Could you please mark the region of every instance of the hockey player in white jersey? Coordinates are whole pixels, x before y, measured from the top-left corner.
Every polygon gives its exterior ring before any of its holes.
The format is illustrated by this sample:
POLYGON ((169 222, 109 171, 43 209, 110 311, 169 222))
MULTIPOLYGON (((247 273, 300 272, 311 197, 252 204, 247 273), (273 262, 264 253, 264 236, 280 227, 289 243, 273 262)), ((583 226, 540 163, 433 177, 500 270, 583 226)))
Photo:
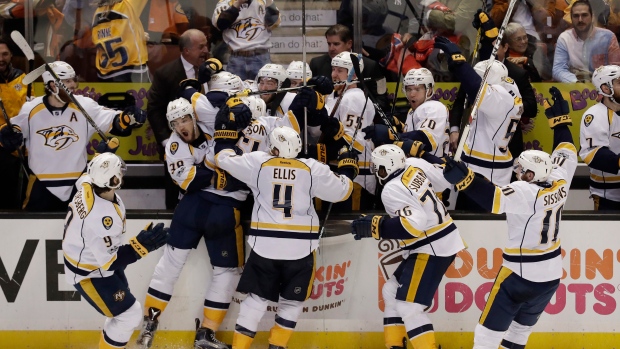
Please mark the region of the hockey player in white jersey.
POLYGON ((494 185, 473 172, 462 163, 449 160, 444 170, 445 179, 456 185, 457 189, 474 200, 487 211, 497 214, 507 213, 508 241, 503 254, 503 264, 497 276, 483 312, 475 329, 474 349, 525 348, 530 333, 558 287, 563 274, 560 238, 560 223, 562 211, 566 202, 572 178, 577 165, 577 152, 568 126, 571 122, 568 105, 557 88, 553 87, 549 90, 553 97, 553 107, 545 100, 545 113, 554 132, 554 150, 552 154, 534 150, 524 151, 515 161, 515 171, 518 181, 502 186, 494 185))
POLYGON ((353 221, 351 227, 356 240, 369 237, 377 239, 397 239, 404 252, 403 256, 404 260, 384 286, 382 292, 385 304, 384 319, 384 334, 386 347, 390 349, 407 349, 407 337, 415 349, 437 349, 433 325, 424 310, 431 306, 434 295, 446 271, 454 260, 457 252, 465 248, 463 241, 455 224, 435 192, 440 192, 451 186, 443 177, 441 169, 426 161, 419 158, 406 158, 402 149, 396 145, 388 144, 377 147, 372 154, 372 162, 375 175, 384 186, 381 197, 388 215, 363 216, 353 221))
MULTIPOLYGON (((290 88, 303 86, 303 62, 299 61, 294 61, 289 64, 286 70, 286 75, 290 83, 290 88)), ((281 116, 285 115, 288 110, 291 103, 296 94, 296 91, 288 91, 284 96, 280 103, 280 107, 277 111, 277 116, 281 116)), ((305 80, 307 81, 312 78, 312 72, 309 66, 306 62, 306 75, 305 80)))
POLYGON ((216 134, 216 149, 221 150, 216 156, 216 164, 249 186, 255 197, 248 242, 252 250, 245 266, 237 291, 249 294, 241 304, 233 339, 233 349, 246 349, 250 347, 258 328, 258 324, 267 309, 268 301, 277 302, 278 308, 269 339, 270 349, 285 349, 302 311, 303 302, 309 298, 313 283, 315 267, 315 254, 319 241, 319 220, 311 201, 315 197, 334 202, 345 200, 352 192, 352 180, 358 172, 357 163, 348 152, 342 153, 339 168, 340 175, 332 172, 328 166, 313 159, 295 159, 302 147, 300 136, 289 127, 277 127, 269 135, 269 152, 253 152, 237 156, 232 148, 234 144, 229 130, 236 129, 233 120, 225 128, 221 139, 218 130, 216 134))
POLYGON ((620 210, 620 167, 619 163, 620 151, 620 108, 620 66, 614 65, 608 65, 597 68, 593 74, 592 81, 602 98, 600 102, 589 108, 583 114, 580 129, 580 148, 579 155, 590 168, 590 192, 594 202, 595 210, 620 210))
POLYGON ((197 126, 193 107, 185 98, 179 98, 169 103, 166 116, 173 132, 166 146, 166 165, 171 177, 185 193, 173 215, 170 231, 170 238, 164 249, 164 253, 156 267, 147 292, 143 328, 137 343, 147 348, 152 345, 159 322, 159 318, 164 311, 172 297, 175 284, 190 253, 204 237, 213 271, 204 300, 203 320, 196 319, 197 329, 194 342, 194 348, 228 349, 228 346, 216 339, 215 335, 226 314, 239 279, 244 261, 243 232, 240 223, 239 209, 248 194, 247 190, 238 191, 231 187, 233 178, 227 177, 225 172, 215 168, 209 163, 208 156, 212 151, 207 135, 197 126))
MULTIPOLYGON (((28 151, 28 163, 31 173, 29 180, 27 195, 23 205, 26 210, 37 211, 64 211, 75 190, 74 185, 87 166, 87 147, 96 130, 89 124, 82 113, 70 100, 65 91, 57 86, 52 76, 48 71, 42 75, 45 86, 45 95, 25 103, 17 116, 11 119, 12 128, 3 125, 0 131, 0 145, 12 153, 23 141, 28 151)), ((146 120, 146 113, 135 106, 130 107, 122 112, 102 107, 93 100, 87 97, 76 95, 77 100, 102 131, 125 137, 129 135, 132 129, 141 126, 146 120)), ((74 69, 66 62, 58 61, 50 64, 53 70, 71 91, 77 87, 77 79, 74 69)), ((118 148, 118 140, 114 139, 109 145, 102 143, 99 152, 118 148)))
MULTIPOLYGON (((349 144, 354 141, 354 148, 359 154, 360 173, 354 181, 354 192, 351 199, 346 204, 334 205, 334 210, 339 211, 361 210, 371 208, 374 201, 374 196, 376 185, 376 177, 370 173, 370 157, 374 146, 371 141, 364 139, 365 135, 362 129, 373 124, 375 109, 371 101, 365 98, 364 91, 356 83, 340 84, 334 86, 334 93, 326 102, 327 113, 332 113, 332 109, 337 108, 333 116, 344 126, 344 140, 349 144), (338 95, 342 95, 339 105, 335 105, 338 95), (355 140, 352 139, 355 134, 355 140)), ((351 71, 354 70, 350 52, 344 51, 335 56, 331 61, 332 69, 332 81, 346 81, 351 71)), ((360 73, 364 68, 363 60, 359 59, 360 73)), ((340 149, 342 145, 338 144, 335 150, 340 149)), ((353 72, 353 79, 358 78, 353 72)))
MULTIPOLYGON (((258 72, 255 79, 255 83, 258 91, 270 91, 290 87, 290 81, 287 77, 286 71, 282 65, 270 63, 263 66, 258 72)), ((267 115, 275 116, 285 114, 281 107, 281 103, 287 92, 280 92, 278 93, 262 94, 260 95, 267 105, 267 115)))
MULTIPOLYGON (((449 140, 448 125, 448 110, 442 103, 431 99, 434 94, 434 79, 432 73, 426 68, 408 70, 403 80, 403 90, 411 106, 403 126, 398 119, 394 118, 394 126, 397 130, 402 129, 399 138, 422 142, 426 151, 438 157, 442 157, 448 153, 449 140)), ((378 124, 364 128, 366 139, 372 139, 375 146, 379 146, 383 144, 390 144, 395 141, 394 132, 385 125, 378 124)), ((405 149, 406 154, 418 152, 417 149, 405 149)), ((410 143, 396 142, 398 146, 414 144, 410 143)))
POLYGON ((142 311, 140 304, 131 293, 124 272, 127 265, 135 262, 165 244, 168 237, 168 229, 161 223, 154 226, 150 224, 136 236, 132 237, 127 244, 123 244, 125 230, 126 216, 124 204, 116 192, 120 187, 126 167, 123 161, 117 156, 111 153, 103 153, 94 157, 88 165, 87 176, 80 177, 79 190, 68 206, 62 245, 63 250, 66 282, 75 287, 82 297, 101 314, 107 317, 102 332, 98 348, 124 348, 136 328, 140 323, 142 311))

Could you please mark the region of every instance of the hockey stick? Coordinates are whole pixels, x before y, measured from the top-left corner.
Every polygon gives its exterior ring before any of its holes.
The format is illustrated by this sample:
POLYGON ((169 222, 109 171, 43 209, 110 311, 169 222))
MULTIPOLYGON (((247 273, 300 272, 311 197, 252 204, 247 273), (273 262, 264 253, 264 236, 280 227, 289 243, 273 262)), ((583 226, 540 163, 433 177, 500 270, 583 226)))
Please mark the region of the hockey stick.
POLYGON ((454 157, 454 161, 459 161, 461 157, 466 140, 470 131, 470 124, 476 119, 478 110, 478 105, 482 96, 482 92, 487 84, 487 78, 498 51, 507 25, 511 16, 514 7, 517 0, 511 0, 505 17, 497 37, 490 57, 488 61, 486 69, 482 79, 481 84, 474 101, 468 122, 464 128, 456 151, 454 157))
POLYGON ((404 58, 406 53, 409 48, 416 40, 412 36, 406 43, 404 46, 400 64, 398 70, 397 75, 398 73, 398 78, 396 86, 394 93, 394 97, 392 102, 391 113, 392 117, 394 114, 395 108, 397 100, 398 90, 401 78, 402 78, 402 70, 404 62, 404 58))
POLYGON ((45 71, 45 66, 43 65, 31 71, 24 77, 23 81, 22 79, 23 84, 29 85, 31 84, 42 75, 45 71))
MULTIPOLYGON (((306 44, 306 13, 305 4, 306 0, 301 0, 302 30, 302 75, 303 87, 307 87, 306 74, 306 44)), ((308 153, 308 121, 307 108, 308 107, 304 106, 304 153, 307 157, 308 153)))
MULTIPOLYGON (((33 50, 28 46, 26 50, 22 49, 20 45, 20 48, 28 61, 28 72, 26 73, 30 73, 33 69, 34 65, 34 60, 35 58, 33 50)), ((32 94, 32 87, 29 82, 28 84, 27 82, 28 87, 27 88, 27 97, 29 100, 32 94)), ((13 33, 11 33, 11 37, 13 38, 13 33)), ((15 43, 19 46, 17 42, 15 43)))

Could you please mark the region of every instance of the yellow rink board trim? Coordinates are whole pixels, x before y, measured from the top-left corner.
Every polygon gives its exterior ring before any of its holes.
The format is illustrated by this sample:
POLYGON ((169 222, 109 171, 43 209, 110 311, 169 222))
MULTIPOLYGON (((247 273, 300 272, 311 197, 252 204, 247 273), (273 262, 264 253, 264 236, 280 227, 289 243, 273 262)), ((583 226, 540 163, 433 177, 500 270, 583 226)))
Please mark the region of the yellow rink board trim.
MULTIPOLYGON (((24 348, 69 349, 67 348, 96 349, 99 341, 100 331, 0 331, 0 342, 3 348, 19 349, 24 348)), ((335 348, 384 349, 384 341, 383 332, 295 332, 287 347, 296 349, 335 348)), ((531 335, 526 349, 607 349, 620 348, 620 333, 535 333, 531 335)), ((193 343, 195 332, 191 331, 158 331, 152 349, 175 349, 190 348, 193 343)), ((437 343, 442 345, 442 349, 452 349, 471 348, 473 344, 473 332, 436 332, 437 343)), ((252 348, 262 348, 268 345, 269 332, 258 332, 253 344, 252 348)), ((226 343, 232 343, 232 331, 218 333, 218 337, 226 343)), ((127 346, 128 349, 137 347, 134 342, 138 334, 136 330, 127 346)))

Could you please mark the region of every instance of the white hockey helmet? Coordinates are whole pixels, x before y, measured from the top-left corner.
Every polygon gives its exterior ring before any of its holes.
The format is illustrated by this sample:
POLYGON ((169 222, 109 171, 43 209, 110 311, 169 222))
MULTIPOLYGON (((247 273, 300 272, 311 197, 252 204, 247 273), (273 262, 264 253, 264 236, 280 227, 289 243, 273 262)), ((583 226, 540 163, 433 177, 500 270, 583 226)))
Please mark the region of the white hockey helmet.
POLYGON ((413 85, 425 85, 427 92, 426 97, 427 95, 426 101, 433 96, 434 90, 434 86, 435 82, 431 71, 425 68, 420 68, 418 69, 412 69, 408 71, 403 80, 403 84, 402 89, 405 94, 406 92, 406 87, 413 85), (428 93, 429 89, 431 91, 430 98, 428 93))
POLYGON ((286 71, 282 65, 270 63, 263 66, 258 72, 255 81, 257 87, 260 81, 260 78, 265 77, 275 79, 278 83, 277 89, 279 89, 284 81, 287 77, 286 71))
MULTIPOLYGON (((352 52, 344 51, 334 57, 331 62, 331 66, 346 68, 348 73, 353 69, 353 64, 350 55, 353 54, 361 57, 360 55, 352 52)), ((362 59, 360 57, 359 62, 360 73, 364 71, 364 64, 362 59)))
POLYGON ((242 81, 239 76, 236 75, 229 72, 222 71, 213 75, 208 83, 209 91, 225 91, 232 90, 239 91, 243 90, 242 81))
POLYGON ((299 134, 292 128, 285 126, 279 126, 271 131, 269 135, 269 142, 268 146, 272 153, 275 148, 277 148, 279 153, 278 157, 287 158, 294 158, 301 152, 302 144, 299 134))
MULTIPOLYGON (((52 69, 61 80, 72 79, 76 77, 76 73, 72 66, 67 63, 63 61, 56 61, 49 64, 52 69)), ((46 70, 42 75, 43 80, 46 86, 51 81, 55 81, 51 73, 46 70)))
POLYGON ((183 118, 187 115, 191 116, 195 123, 194 111, 191 103, 184 98, 179 98, 168 103, 166 115, 170 129, 174 131, 173 122, 175 120, 183 118))
MULTIPOLYGON (((304 63, 300 61, 292 61, 286 70, 286 74, 289 79, 303 79, 303 65, 304 63)), ((312 72, 308 64, 306 63, 305 62, 306 70, 306 79, 311 79, 312 77, 312 72)))
POLYGON ((265 101, 257 95, 253 95, 251 96, 241 97, 241 101, 248 106, 252 113, 253 118, 257 118, 261 116, 267 115, 267 109, 265 101))
POLYGON ((617 103, 613 97, 613 92, 614 94, 612 83, 614 79, 620 78, 620 66, 616 65, 604 65, 606 66, 601 66, 594 71, 592 78, 592 82, 595 86, 599 94, 604 96, 609 97, 617 103), (611 91, 611 93, 607 94, 602 91, 602 85, 607 85, 611 91))
POLYGON ((521 175, 529 171, 535 174, 531 182, 543 182, 547 180, 553 168, 553 164, 550 155, 545 152, 537 150, 526 150, 521 153, 514 163, 514 168, 518 179, 521 180, 521 175))
MULTIPOLYGON (((487 84, 491 85, 500 83, 502 80, 508 76, 508 71, 504 64, 496 60, 494 60, 488 75, 487 80, 487 84)), ((489 60, 485 60, 477 63, 474 67, 474 69, 478 75, 482 78, 484 76, 489 60)))
POLYGON ((98 187, 105 188, 117 189, 121 187, 123 177, 126 171, 126 164, 120 157, 112 153, 103 153, 94 157, 87 166, 87 174, 92 178, 92 183, 98 187), (113 185, 113 178, 117 178, 116 185, 113 185))
POLYGON ((374 149, 371 155, 371 160, 372 162, 371 169, 382 184, 384 180, 396 171, 405 167, 405 162, 406 158, 405 154, 401 148, 392 144, 385 144, 374 149), (381 176, 379 172, 382 167, 385 171, 385 176, 381 176))

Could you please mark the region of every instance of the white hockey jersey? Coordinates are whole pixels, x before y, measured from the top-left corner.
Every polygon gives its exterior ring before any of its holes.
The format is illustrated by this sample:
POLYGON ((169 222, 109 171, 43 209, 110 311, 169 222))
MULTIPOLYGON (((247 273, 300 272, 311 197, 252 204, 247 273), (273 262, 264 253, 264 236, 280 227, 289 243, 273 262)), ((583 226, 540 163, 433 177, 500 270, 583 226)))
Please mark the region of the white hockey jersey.
POLYGON ((276 116, 281 117, 285 116, 287 113, 292 102, 296 95, 296 93, 291 92, 287 92, 284 97, 280 103, 278 110, 276 112, 276 116))
POLYGON ((546 187, 523 181, 517 181, 505 186, 496 187, 492 213, 506 213, 508 228, 508 242, 503 255, 504 260, 503 265, 525 279, 536 282, 542 282, 560 279, 562 275, 562 259, 559 233, 562 210, 566 201, 572 179, 577 166, 577 152, 575 146, 571 143, 560 143, 551 155, 554 166, 549 178, 550 185, 546 187))
MULTIPOLYGON (((579 154, 583 161, 589 165, 597 151, 602 147, 607 147, 616 154, 620 154, 620 116, 609 109, 603 103, 598 103, 586 110, 582 119, 580 127, 580 149, 579 154)), ((607 173, 596 169, 590 168, 590 193, 613 201, 620 201, 620 173, 607 173)))
POLYGON ((205 156, 210 149, 208 143, 204 142, 196 146, 185 142, 176 132, 173 131, 165 148, 165 157, 167 170, 173 180, 181 189, 186 190, 194 179, 197 171, 197 166, 205 162, 205 156))
POLYGON ((424 132, 432 145, 432 149, 427 151, 438 157, 442 157, 448 154, 449 148, 449 118, 448 109, 441 102, 430 100, 423 103, 414 111, 410 109, 407 115, 405 122, 404 132, 411 132, 417 130, 424 132))
MULTIPOLYGON (((11 122, 21 128, 28 153, 28 164, 31 170, 50 192, 63 201, 68 201, 76 181, 87 167, 87 154, 86 149, 91 137, 95 134, 96 130, 88 123, 85 117, 75 104, 69 103, 64 110, 58 110, 50 111, 43 102, 43 97, 38 97, 24 104, 16 117, 12 118, 11 122)), ((76 95, 77 100, 102 131, 107 133, 111 130, 115 116, 120 112, 98 105, 92 98, 76 95)))
POLYGON ((193 94, 191 98, 191 102, 196 118, 196 122, 200 129, 204 132, 210 142, 214 134, 215 130, 215 119, 219 109, 211 104, 207 97, 203 94, 197 92, 193 94))
POLYGON ((478 108, 478 115, 473 122, 463 150, 462 160, 475 172, 484 176, 493 183, 497 185, 506 185, 510 183, 513 168, 513 158, 509 150, 508 145, 518 126, 523 110, 523 104, 518 88, 512 79, 506 78, 502 83, 494 85, 486 85, 482 92, 478 108))
POLYGON ((295 130, 298 134, 301 133, 299 123, 291 111, 282 117, 270 116, 262 116, 255 119, 243 130, 243 134, 237 143, 237 146, 245 153, 249 153, 255 151, 267 151, 268 149, 267 145, 269 133, 275 128, 281 126, 288 126, 295 130))
POLYGON ((464 243, 457 228, 447 210, 440 199, 436 196, 435 192, 440 192, 452 186, 444 179, 442 169, 418 158, 407 158, 403 172, 390 180, 384 187, 381 197, 387 213, 392 217, 399 217, 404 229, 411 234, 411 238, 399 241, 400 247, 415 253, 424 253, 439 256, 450 256, 465 248, 464 243))
MULTIPOLYGON (((343 124, 345 132, 344 137, 347 143, 351 144, 354 133, 355 137, 354 149, 360 153, 358 160, 360 174, 353 180, 374 196, 376 184, 376 177, 370 173, 371 154, 374 149, 374 145, 371 140, 364 139, 365 134, 362 129, 373 124, 375 112, 374 106, 370 100, 367 101, 365 111, 364 109, 365 103, 364 92, 359 88, 350 88, 345 91, 334 115, 343 124), (361 125, 357 133, 355 133, 357 127, 358 119, 361 115, 361 125)), ((332 93, 326 105, 327 111, 330 115, 335 104, 334 94, 332 93)))
POLYGON ((254 252, 265 258, 284 260, 293 260, 302 258, 308 255, 318 247, 320 222, 313 205, 313 198, 317 197, 323 200, 334 202, 346 200, 351 194, 353 187, 351 180, 344 176, 340 176, 332 172, 328 166, 313 159, 291 159, 275 157, 265 152, 254 152, 237 157, 233 150, 223 150, 216 157, 216 164, 249 186, 254 195, 254 204, 248 242, 254 252))
MULTIPOLYGON (((231 27, 223 30, 219 28, 222 33, 224 42, 230 47, 232 51, 258 49, 270 49, 271 47, 269 40, 271 36, 271 30, 266 29, 264 21, 266 4, 264 0, 255 0, 241 6, 238 17, 231 27)), ((217 22, 220 14, 231 6, 231 0, 219 0, 215 8, 212 19, 213 24, 217 27, 217 22)))
POLYGON ((88 176, 83 176, 84 182, 80 184, 80 188, 70 203, 65 221, 65 230, 62 244, 65 268, 65 278, 68 283, 73 285, 87 278, 101 278, 110 276, 115 272, 107 270, 117 257, 117 250, 123 244, 123 235, 125 231, 125 207, 119 196, 115 194, 115 202, 111 202, 96 195, 93 189, 88 176))

